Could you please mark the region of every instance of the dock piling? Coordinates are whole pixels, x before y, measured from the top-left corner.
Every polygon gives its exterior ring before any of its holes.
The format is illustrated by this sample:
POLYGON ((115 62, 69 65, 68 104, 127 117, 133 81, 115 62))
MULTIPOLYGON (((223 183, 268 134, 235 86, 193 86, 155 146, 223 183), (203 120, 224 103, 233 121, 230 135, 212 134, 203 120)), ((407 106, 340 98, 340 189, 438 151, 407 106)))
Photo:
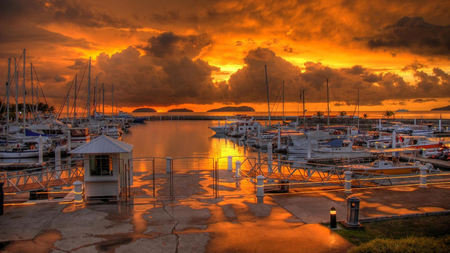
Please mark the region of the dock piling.
POLYGON ((344 186, 345 192, 346 194, 350 194, 351 192, 351 182, 352 182, 351 178, 352 176, 352 172, 350 171, 346 171, 344 172, 345 178, 344 186))

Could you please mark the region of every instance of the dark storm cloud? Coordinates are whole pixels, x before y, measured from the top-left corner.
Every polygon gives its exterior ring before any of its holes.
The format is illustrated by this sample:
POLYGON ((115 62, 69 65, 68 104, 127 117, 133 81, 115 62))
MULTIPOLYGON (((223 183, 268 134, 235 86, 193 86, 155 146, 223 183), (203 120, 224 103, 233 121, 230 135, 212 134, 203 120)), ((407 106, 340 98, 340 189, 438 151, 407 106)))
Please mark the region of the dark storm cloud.
POLYGON ((136 48, 130 47, 109 57, 106 53, 99 56, 95 68, 103 74, 99 77, 110 85, 114 81, 115 91, 119 93, 118 99, 121 105, 135 106, 146 105, 158 105, 162 106, 185 103, 212 103, 223 98, 224 92, 224 85, 213 84, 211 76, 213 71, 220 70, 199 59, 194 59, 208 43, 205 35, 191 36, 182 36, 169 33, 165 33, 149 39, 150 44, 145 47, 147 54, 142 56, 136 48))
POLYGON ((37 43, 37 45, 48 44, 57 44, 61 46, 84 48, 90 48, 91 44, 84 39, 76 39, 57 33, 55 33, 39 27, 31 23, 21 23, 11 26, 5 23, 0 23, 0 44, 4 44, 9 43, 9 44, 18 43, 25 43, 29 44, 31 41, 35 47, 37 43))
POLYGON ((268 49, 259 48, 251 51, 245 59, 246 66, 232 75, 229 81, 231 100, 235 102, 264 102, 266 97, 264 80, 264 64, 268 65, 272 101, 280 101, 280 95, 281 81, 285 80, 286 101, 298 101, 298 89, 305 89, 307 100, 315 102, 326 101, 326 81, 328 77, 331 99, 335 101, 342 101, 348 104, 355 104, 358 87, 360 91, 360 104, 369 105, 381 104, 382 100, 393 99, 427 98, 450 97, 450 89, 449 74, 436 67, 430 75, 416 69, 413 73, 417 80, 416 86, 407 82, 400 76, 392 72, 375 73, 358 65, 350 68, 335 69, 325 66, 320 63, 306 62, 302 70, 279 57, 268 49))
POLYGON ((180 36, 176 35, 171 32, 166 32, 154 37, 149 39, 149 46, 142 48, 144 49, 153 55, 160 58, 172 56, 185 56, 191 58, 197 56, 204 47, 209 45, 212 43, 210 38, 205 34, 198 35, 180 36))
POLYGON ((369 47, 373 49, 379 48, 394 49, 400 49, 410 51, 417 54, 428 55, 450 55, 450 26, 445 26, 435 25, 428 23, 421 17, 403 17, 395 23, 384 27, 375 35, 366 39, 369 47))
POLYGON ((136 25, 132 24, 127 20, 115 17, 101 10, 96 10, 91 7, 91 3, 87 1, 76 1, 54 0, 43 1, 43 0, 30 1, 26 0, 2 0, 0 3, 0 16, 3 21, 15 21, 23 19, 29 22, 34 22, 38 24, 45 24, 58 22, 69 23, 73 23, 81 26, 94 27, 116 27, 120 28, 129 27, 137 27, 136 25))
MULTIPOLYGON (((152 54, 150 43, 147 55, 141 55, 137 49, 132 47, 110 56, 103 54, 97 57, 97 63, 94 67, 95 73, 100 73, 101 82, 106 82, 109 86, 114 81, 118 101, 120 105, 135 106, 147 105, 160 106, 187 103, 206 104, 216 102, 228 103, 261 102, 266 102, 266 91, 264 65, 267 65, 271 99, 274 104, 281 101, 281 87, 283 80, 285 84, 285 99, 289 102, 298 102, 300 89, 306 89, 306 100, 310 102, 326 102, 326 78, 329 82, 331 100, 339 105, 356 103, 357 89, 360 88, 360 104, 365 105, 377 105, 388 99, 411 99, 418 98, 423 99, 445 97, 450 97, 449 75, 440 69, 435 67, 432 74, 417 70, 413 72, 418 82, 414 85, 407 82, 399 75, 389 72, 376 73, 359 65, 348 68, 331 68, 320 63, 309 62, 305 63, 303 68, 298 67, 278 56, 272 51, 266 48, 259 48, 249 51, 244 60, 246 66, 231 75, 228 83, 213 84, 211 74, 219 69, 200 59, 195 59, 197 55, 192 53, 182 54, 173 54, 172 48, 167 52, 161 49, 163 45, 158 46, 160 54, 152 54)), ((179 44, 176 48, 190 48, 193 40, 187 36, 173 35, 179 44)), ((159 44, 166 35, 162 34, 148 40, 159 44)), ((198 54, 201 50, 193 50, 198 54)))
POLYGON ((438 100, 435 99, 431 99, 433 98, 428 99, 424 99, 418 98, 419 99, 414 99, 413 102, 418 103, 434 102, 438 100))

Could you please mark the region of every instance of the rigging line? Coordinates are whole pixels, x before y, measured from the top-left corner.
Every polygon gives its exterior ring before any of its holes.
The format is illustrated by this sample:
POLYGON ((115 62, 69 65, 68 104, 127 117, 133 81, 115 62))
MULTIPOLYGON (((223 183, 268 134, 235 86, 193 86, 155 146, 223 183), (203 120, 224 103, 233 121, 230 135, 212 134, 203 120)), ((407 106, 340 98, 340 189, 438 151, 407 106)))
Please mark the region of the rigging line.
POLYGON ((59 118, 66 104, 67 101, 67 106, 69 106, 68 99, 69 96, 75 80, 73 79, 72 78, 72 82, 69 88, 65 97, 64 103, 61 106, 58 113, 57 118, 59 118))
MULTIPOLYGON (((79 96, 79 92, 82 84, 87 67, 86 65, 83 71, 83 73, 79 82, 79 86, 78 84, 77 89, 75 92, 76 96, 74 97, 73 106, 72 105, 73 110, 77 109, 75 107, 77 100, 79 96)), ((78 83, 78 80, 77 81, 78 83)))
MULTIPOLYGON (((39 87, 40 89, 42 94, 44 98, 45 104, 48 105, 46 97, 42 87, 40 84, 40 81, 36 71, 36 67, 34 66, 33 68, 37 82, 39 83, 37 83, 38 87, 38 91, 39 91, 39 87)), ((38 95, 40 93, 36 94, 38 95)))

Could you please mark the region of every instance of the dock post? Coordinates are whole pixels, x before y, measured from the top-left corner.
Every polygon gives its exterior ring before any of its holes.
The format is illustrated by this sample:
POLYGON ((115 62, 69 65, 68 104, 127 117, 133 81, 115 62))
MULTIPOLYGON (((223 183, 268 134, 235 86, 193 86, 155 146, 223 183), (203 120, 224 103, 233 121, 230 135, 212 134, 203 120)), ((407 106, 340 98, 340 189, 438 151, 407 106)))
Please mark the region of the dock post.
POLYGON ((38 146, 39 152, 39 164, 42 164, 43 162, 43 142, 42 137, 43 136, 39 135, 39 144, 38 142, 39 148, 38 146))
POLYGON ((272 153, 272 142, 270 142, 267 144, 267 148, 268 152, 267 150, 268 158, 267 156, 268 166, 268 172, 269 174, 272 173, 272 160, 273 162, 272 153))
POLYGON ((263 175, 258 175, 257 178, 257 183, 256 188, 257 186, 256 196, 258 200, 258 203, 262 203, 263 202, 264 194, 264 179, 265 179, 263 175))
POLYGON ((311 139, 309 134, 307 134, 307 159, 311 159, 311 139))
POLYGON ((427 188, 427 167, 425 166, 421 166, 420 169, 420 187, 423 188, 427 188))
POLYGON ((172 167, 172 157, 166 157, 166 173, 169 174, 171 173, 172 167))
POLYGON ((231 172, 232 172, 233 166, 233 162, 232 164, 233 157, 232 156, 228 156, 228 171, 231 172))
POLYGON ((76 181, 73 183, 74 187, 74 197, 75 203, 79 203, 82 202, 82 182, 78 181, 76 181))
POLYGON ((347 171, 344 172, 345 177, 344 186, 345 192, 346 194, 350 194, 351 192, 351 185, 352 179, 351 181, 352 173, 352 172, 347 170, 347 171))
POLYGON ((240 178, 240 175, 241 163, 238 159, 235 163, 235 176, 236 178, 240 178))

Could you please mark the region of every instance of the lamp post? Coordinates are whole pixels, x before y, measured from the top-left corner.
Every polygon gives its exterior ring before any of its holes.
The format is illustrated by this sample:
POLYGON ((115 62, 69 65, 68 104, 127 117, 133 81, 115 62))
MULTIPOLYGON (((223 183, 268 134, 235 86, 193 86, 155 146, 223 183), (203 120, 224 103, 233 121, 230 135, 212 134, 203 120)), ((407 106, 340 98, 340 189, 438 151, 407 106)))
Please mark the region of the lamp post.
POLYGON ((330 210, 330 229, 336 229, 337 227, 336 214, 336 210, 333 206, 330 210))

